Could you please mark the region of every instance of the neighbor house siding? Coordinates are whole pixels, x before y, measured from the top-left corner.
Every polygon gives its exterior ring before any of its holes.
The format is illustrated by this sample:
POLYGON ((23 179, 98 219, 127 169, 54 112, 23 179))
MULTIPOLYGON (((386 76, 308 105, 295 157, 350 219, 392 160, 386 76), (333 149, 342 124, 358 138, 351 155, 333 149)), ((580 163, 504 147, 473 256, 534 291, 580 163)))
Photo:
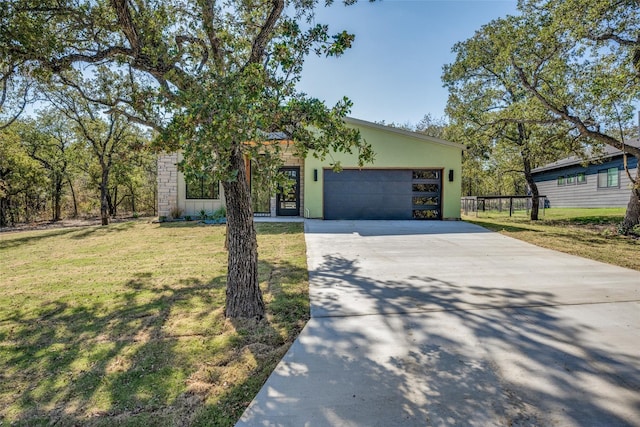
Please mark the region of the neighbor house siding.
MULTIPOLYGON (((623 167, 621 158, 616 158, 600 164, 592 164, 586 167, 575 165, 562 168, 535 173, 534 177, 540 194, 547 196, 551 207, 622 207, 627 206, 630 196, 631 183, 623 167), (618 168, 619 185, 617 187, 603 188, 598 188, 598 171, 611 168, 618 168), (570 184, 558 185, 558 177, 575 176, 579 173, 585 173, 586 182, 580 184, 576 182, 570 184)), ((636 173, 637 159, 629 157, 628 162, 633 177, 636 173)))

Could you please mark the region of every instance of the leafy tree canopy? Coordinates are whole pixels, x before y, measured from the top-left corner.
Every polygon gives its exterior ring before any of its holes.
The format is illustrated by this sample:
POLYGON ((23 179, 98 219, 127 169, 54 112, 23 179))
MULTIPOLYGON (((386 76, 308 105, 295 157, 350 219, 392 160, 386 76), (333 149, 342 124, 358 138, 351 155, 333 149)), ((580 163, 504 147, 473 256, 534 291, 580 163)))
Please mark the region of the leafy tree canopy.
MULTIPOLYGON (((554 160, 571 151, 608 144, 640 158, 640 149, 625 144, 633 124, 634 110, 640 95, 638 52, 640 28, 639 5, 634 1, 609 2, 605 1, 584 2, 576 0, 520 0, 520 15, 497 19, 479 29, 473 37, 455 45, 456 61, 445 67, 443 78, 450 92, 448 113, 459 121, 458 125, 468 129, 462 133, 478 137, 480 132, 485 133, 479 139, 490 149, 493 144, 515 142, 523 158, 530 157, 532 166, 539 162, 554 160)), ((635 189, 624 222, 638 223, 640 191, 635 189)))
POLYGON ((317 0, 192 0, 15 0, 1 10, 0 21, 0 56, 23 77, 57 82, 74 88, 86 99, 106 106, 107 111, 162 131, 161 149, 183 149, 185 172, 193 174, 210 172, 222 179, 227 204, 229 255, 226 315, 233 317, 264 317, 264 306, 257 280, 257 245, 253 223, 245 160, 264 152, 274 132, 282 132, 302 156, 310 152, 322 158, 332 151, 358 150, 360 162, 371 160, 374 154, 357 132, 346 127, 342 120, 352 106, 346 98, 330 109, 320 101, 296 91, 295 86, 300 77, 305 57, 310 54, 338 56, 351 46, 355 36, 343 31, 331 35, 328 26, 314 22, 317 0))
MULTIPOLYGON (((339 119, 348 113, 351 103, 346 99, 330 109, 318 100, 296 92, 295 84, 299 79, 305 57, 311 53, 332 56, 340 55, 351 46, 354 36, 343 31, 331 36, 328 26, 315 23, 314 9, 319 2, 295 0, 219 2, 214 0, 182 1, 155 1, 101 0, 97 1, 19 0, 10 3, 1 13, 0 47, 4 58, 25 76, 57 79, 82 91, 84 96, 108 106, 133 120, 168 132, 163 140, 167 148, 180 148, 193 143, 192 151, 199 152, 198 146, 205 145, 223 153, 235 141, 262 141, 270 132, 281 131, 298 143, 302 152, 312 149, 322 156, 327 154, 329 148, 342 150, 361 145, 363 162, 370 158, 370 153, 355 133, 342 126, 339 119), (210 142, 197 142, 201 136, 210 142), (312 127, 324 132, 311 131, 312 127)), ((217 155, 215 160, 223 162, 224 155, 217 155)))

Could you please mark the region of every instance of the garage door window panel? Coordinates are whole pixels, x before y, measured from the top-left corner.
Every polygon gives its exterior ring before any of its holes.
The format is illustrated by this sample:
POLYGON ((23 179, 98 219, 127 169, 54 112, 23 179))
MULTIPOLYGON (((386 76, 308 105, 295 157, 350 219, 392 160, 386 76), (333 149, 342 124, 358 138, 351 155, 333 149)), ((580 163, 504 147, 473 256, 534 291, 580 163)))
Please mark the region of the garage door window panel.
POLYGON ((439 185, 434 183, 430 184, 414 184, 416 183, 412 184, 412 188, 413 192, 432 193, 439 193, 439 185))
POLYGON ((420 219, 431 220, 440 219, 440 210, 438 209, 435 209, 431 210, 413 210, 413 215, 412 215, 414 219, 420 219))
POLYGON ((441 170, 414 170, 412 173, 412 210, 411 215, 413 219, 426 220, 441 219, 441 170))
POLYGON ((414 196, 413 199, 413 205, 417 205, 418 206, 423 205, 434 206, 438 206, 440 203, 439 197, 433 196, 414 196))
POLYGON ((440 171, 436 170, 414 170, 412 176, 414 180, 439 180, 440 178, 440 171))

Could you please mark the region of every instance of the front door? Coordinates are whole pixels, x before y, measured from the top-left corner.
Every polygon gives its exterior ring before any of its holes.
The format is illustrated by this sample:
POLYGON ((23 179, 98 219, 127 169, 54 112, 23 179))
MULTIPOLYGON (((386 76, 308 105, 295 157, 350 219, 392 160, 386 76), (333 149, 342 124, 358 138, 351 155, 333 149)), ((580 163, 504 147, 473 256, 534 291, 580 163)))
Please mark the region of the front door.
POLYGON ((300 167, 283 167, 279 171, 292 181, 292 186, 285 194, 280 188, 277 194, 276 203, 276 215, 281 216, 300 216, 300 167))

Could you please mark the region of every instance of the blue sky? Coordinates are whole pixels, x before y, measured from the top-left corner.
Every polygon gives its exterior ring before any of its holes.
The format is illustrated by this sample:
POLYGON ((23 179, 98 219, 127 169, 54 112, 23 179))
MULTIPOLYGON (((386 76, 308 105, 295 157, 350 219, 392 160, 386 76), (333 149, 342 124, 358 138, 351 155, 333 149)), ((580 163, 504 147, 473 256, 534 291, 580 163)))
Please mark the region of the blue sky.
POLYGON ((493 19, 516 13, 516 0, 386 0, 373 3, 362 1, 346 8, 339 0, 333 6, 318 10, 316 22, 329 24, 332 34, 345 30, 356 35, 354 46, 340 58, 308 57, 299 89, 332 105, 346 95, 354 102, 351 116, 365 120, 403 123, 407 122, 416 123, 427 113, 437 118, 443 117, 448 93, 442 86, 441 77, 443 65, 452 62, 455 58, 451 51, 453 45, 472 36, 476 30, 493 19))

